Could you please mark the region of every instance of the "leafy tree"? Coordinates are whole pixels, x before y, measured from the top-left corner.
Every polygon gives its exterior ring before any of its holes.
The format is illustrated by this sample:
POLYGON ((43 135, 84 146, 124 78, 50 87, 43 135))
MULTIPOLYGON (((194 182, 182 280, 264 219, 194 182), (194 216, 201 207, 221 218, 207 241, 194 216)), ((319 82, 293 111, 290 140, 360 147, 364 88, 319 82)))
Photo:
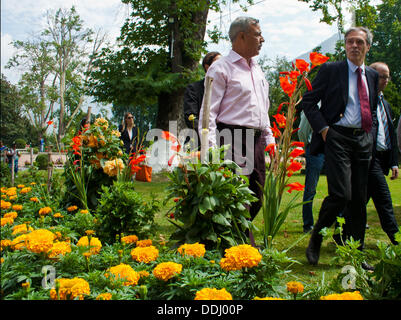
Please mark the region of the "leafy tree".
MULTIPOLYGON (((1 117, 0 127, 1 139, 6 146, 10 146, 16 139, 21 138, 27 139, 27 137, 31 138, 35 136, 35 132, 31 126, 28 119, 22 116, 22 99, 17 87, 8 82, 3 74, 1 74, 1 96, 0 94, 1 101, 0 105, 1 117)), ((27 142, 33 142, 31 140, 27 142)))
MULTIPOLYGON (((206 30, 207 17, 209 10, 219 11, 222 4, 227 1, 207 0, 189 0, 185 1, 169 0, 122 0, 122 2, 130 6, 131 10, 130 16, 122 27, 116 49, 104 48, 96 57, 93 65, 97 68, 91 73, 90 86, 93 89, 89 92, 96 97, 97 101, 103 101, 117 105, 132 105, 144 107, 150 105, 158 104, 158 111, 156 124, 158 128, 168 129, 169 120, 178 120, 178 127, 184 126, 182 107, 185 86, 196 78, 199 61, 206 45, 204 38, 206 30)), ((216 31, 210 35, 215 40, 219 39, 219 35, 216 31)), ((232 0, 233 3, 240 0, 232 0)))

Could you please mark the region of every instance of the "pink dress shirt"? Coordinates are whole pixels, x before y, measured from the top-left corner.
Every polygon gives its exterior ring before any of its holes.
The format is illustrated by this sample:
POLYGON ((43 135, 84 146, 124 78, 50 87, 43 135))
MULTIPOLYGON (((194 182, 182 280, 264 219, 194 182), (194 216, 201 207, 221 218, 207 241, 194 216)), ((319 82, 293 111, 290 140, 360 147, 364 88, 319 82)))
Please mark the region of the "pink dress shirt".
MULTIPOLYGON (((221 122, 230 125, 237 125, 261 130, 267 144, 275 142, 270 126, 270 122, 268 114, 269 106, 269 97, 268 99, 269 86, 262 70, 253 57, 249 66, 246 60, 234 51, 230 50, 229 54, 213 63, 208 70, 206 76, 213 78, 210 109, 209 124, 209 146, 216 146, 216 124, 221 122)), ((199 132, 202 133, 203 104, 199 116, 199 132)))

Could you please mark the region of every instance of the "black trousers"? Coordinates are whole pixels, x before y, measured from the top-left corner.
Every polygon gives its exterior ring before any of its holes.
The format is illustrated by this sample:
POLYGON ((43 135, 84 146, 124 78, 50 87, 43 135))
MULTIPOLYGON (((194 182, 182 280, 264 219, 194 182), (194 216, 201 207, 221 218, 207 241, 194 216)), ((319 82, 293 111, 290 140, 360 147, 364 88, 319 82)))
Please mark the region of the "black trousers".
POLYGON ((361 242, 361 247, 363 247, 366 223, 366 204, 367 194, 368 172, 371 159, 373 140, 372 135, 361 130, 355 130, 343 127, 335 126, 329 128, 326 138, 325 149, 326 173, 328 188, 328 195, 323 202, 313 232, 315 237, 324 227, 330 227, 336 220, 339 213, 343 212, 345 220, 344 230, 345 235, 361 242))
POLYGON ((398 225, 394 215, 391 195, 388 186, 383 168, 385 163, 388 163, 389 152, 377 152, 373 158, 370 166, 368 178, 367 201, 372 198, 374 204, 383 230, 388 236, 394 244, 394 234, 398 232, 398 225))
POLYGON ((265 183, 266 175, 265 153, 264 152, 266 145, 264 137, 261 135, 261 131, 248 129, 244 127, 228 125, 223 123, 218 123, 217 127, 220 137, 219 141, 220 145, 231 143, 231 147, 227 152, 225 158, 236 162, 244 171, 243 175, 249 179, 249 188, 259 200, 255 202, 252 202, 250 206, 247 206, 251 216, 251 221, 255 218, 262 206, 262 202, 263 188, 265 183), (232 136, 232 140, 226 139, 228 136, 232 136), (224 131, 230 135, 224 135, 224 131))

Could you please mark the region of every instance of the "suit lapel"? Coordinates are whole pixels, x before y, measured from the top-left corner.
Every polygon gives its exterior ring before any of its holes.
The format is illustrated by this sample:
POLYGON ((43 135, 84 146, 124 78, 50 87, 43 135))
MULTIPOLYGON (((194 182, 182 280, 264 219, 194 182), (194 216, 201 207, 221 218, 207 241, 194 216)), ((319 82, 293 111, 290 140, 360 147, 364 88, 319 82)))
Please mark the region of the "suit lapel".
POLYGON ((372 110, 378 106, 373 102, 377 101, 374 97, 378 95, 378 93, 374 85, 374 82, 373 75, 369 69, 370 68, 365 68, 366 72, 366 76, 369 90, 369 99, 371 107, 372 110))
POLYGON ((348 69, 348 65, 347 61, 343 61, 340 66, 339 74, 340 76, 340 82, 342 90, 341 89, 343 101, 344 102, 344 106, 346 106, 348 102, 349 90, 349 82, 348 69))

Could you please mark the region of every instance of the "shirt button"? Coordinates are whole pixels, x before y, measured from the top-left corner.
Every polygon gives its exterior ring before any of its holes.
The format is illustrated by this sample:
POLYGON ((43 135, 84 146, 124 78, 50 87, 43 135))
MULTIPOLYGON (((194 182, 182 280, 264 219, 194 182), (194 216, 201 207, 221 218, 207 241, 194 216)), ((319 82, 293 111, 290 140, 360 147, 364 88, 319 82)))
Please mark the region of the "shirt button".
POLYGON ((343 116, 343 114, 340 114, 340 118, 344 117, 343 116))

